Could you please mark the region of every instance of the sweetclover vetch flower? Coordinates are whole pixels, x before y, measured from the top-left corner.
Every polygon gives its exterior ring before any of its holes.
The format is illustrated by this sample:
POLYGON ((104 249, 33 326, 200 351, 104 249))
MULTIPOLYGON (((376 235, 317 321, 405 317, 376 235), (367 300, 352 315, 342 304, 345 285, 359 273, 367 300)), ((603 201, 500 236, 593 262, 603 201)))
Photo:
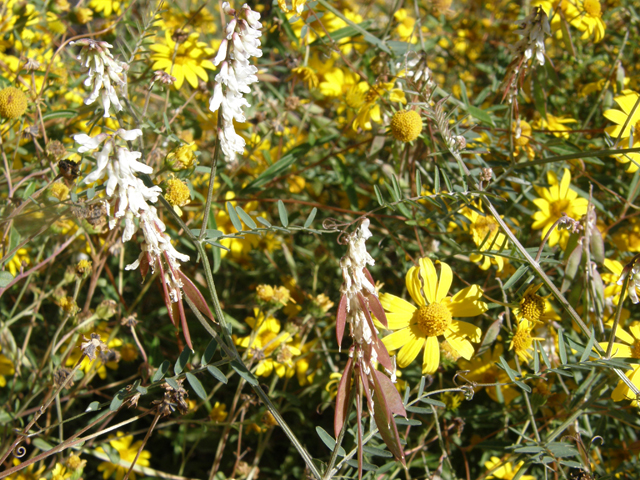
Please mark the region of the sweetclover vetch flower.
POLYGON ((103 117, 111 117, 109 112, 112 102, 116 113, 124 109, 120 103, 114 84, 120 87, 126 85, 122 74, 128 69, 128 65, 115 59, 110 51, 112 45, 106 42, 87 39, 82 39, 71 43, 68 45, 80 45, 82 48, 77 58, 83 67, 88 69, 88 75, 84 82, 85 86, 93 88, 90 94, 84 101, 85 105, 91 105, 101 96, 104 113, 103 117))
MULTIPOLYGON (((350 393, 354 387, 358 414, 362 416, 363 391, 369 412, 375 420, 384 441, 395 457, 404 463, 404 456, 393 414, 406 416, 406 412, 401 398, 393 383, 395 379, 395 368, 387 351, 378 335, 371 312, 381 325, 386 327, 386 317, 375 288, 373 279, 367 269, 367 265, 374 265, 374 260, 366 250, 365 241, 372 236, 369 227, 370 221, 365 218, 361 223, 358 229, 347 237, 347 253, 340 260, 344 283, 341 287, 341 297, 336 319, 336 329, 337 339, 340 347, 345 329, 348 323, 353 343, 349 351, 349 358, 337 390, 334 423, 334 430, 337 437, 348 418, 350 393), (390 374, 391 378, 375 368, 376 361, 390 374)), ((362 454, 362 431, 358 429, 359 434, 358 445, 360 459, 362 454)))
MULTIPOLYGON (((91 184, 106 177, 105 192, 108 198, 117 198, 114 216, 109 221, 109 228, 114 228, 118 219, 124 218, 123 242, 128 242, 140 227, 144 236, 144 242, 141 247, 142 251, 138 260, 125 267, 128 271, 139 267, 144 278, 151 267, 151 271, 160 268, 164 296, 171 319, 175 322, 171 304, 177 303, 187 344, 191 346, 182 300, 182 287, 188 282, 189 290, 198 296, 197 289, 180 270, 180 262, 187 262, 190 257, 179 252, 173 247, 170 237, 165 233, 166 227, 157 214, 157 209, 151 204, 156 203, 162 191, 158 186, 147 187, 140 178, 136 177, 136 173, 152 173, 152 167, 138 161, 142 154, 120 145, 118 139, 131 142, 143 134, 140 129, 130 130, 119 129, 113 134, 101 133, 94 137, 84 134, 75 135, 74 140, 81 145, 77 153, 83 153, 96 150, 104 143, 101 150, 95 154, 96 168, 84 180, 84 184, 91 184)), ((204 313, 213 319, 211 312, 206 307, 204 313)))
POLYGON ((251 106, 242 94, 251 92, 250 85, 258 81, 256 74, 259 70, 248 62, 251 57, 261 57, 260 42, 262 24, 259 22, 260 14, 252 10, 246 3, 239 12, 231 8, 228 2, 223 2, 223 9, 224 13, 232 17, 226 28, 226 38, 222 40, 219 50, 213 62, 215 66, 220 66, 220 72, 216 75, 213 95, 210 101, 209 109, 213 112, 219 111, 222 115, 221 126, 218 130, 218 138, 223 152, 228 161, 233 162, 237 154, 243 154, 245 145, 245 140, 235 132, 233 121, 242 122, 247 121, 242 108, 251 106))

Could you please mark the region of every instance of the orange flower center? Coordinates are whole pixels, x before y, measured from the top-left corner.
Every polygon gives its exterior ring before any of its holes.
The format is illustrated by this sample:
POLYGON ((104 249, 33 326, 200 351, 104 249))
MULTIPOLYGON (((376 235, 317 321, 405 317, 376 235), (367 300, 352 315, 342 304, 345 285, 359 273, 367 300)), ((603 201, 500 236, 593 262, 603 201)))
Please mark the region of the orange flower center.
POLYGON ((585 0, 583 4, 584 11, 589 15, 593 17, 601 17, 601 6, 599 0, 585 0))
POLYGON ((631 351, 632 358, 636 358, 636 359, 640 358, 640 340, 636 340, 634 344, 631 349, 632 353, 631 351))
POLYGON ((540 316, 544 313, 545 303, 543 298, 536 294, 528 294, 521 300, 520 307, 523 316, 528 320, 533 322, 539 320, 540 316))
POLYGON ((570 214, 569 209, 570 211, 571 204, 570 200, 566 199, 559 199, 552 202, 550 206, 551 213, 551 217, 557 219, 562 217, 563 213, 570 214))
POLYGON ((416 312, 417 318, 417 325, 426 337, 432 337, 444 334, 451 324, 452 318, 451 313, 447 307, 438 302, 423 306, 416 312))

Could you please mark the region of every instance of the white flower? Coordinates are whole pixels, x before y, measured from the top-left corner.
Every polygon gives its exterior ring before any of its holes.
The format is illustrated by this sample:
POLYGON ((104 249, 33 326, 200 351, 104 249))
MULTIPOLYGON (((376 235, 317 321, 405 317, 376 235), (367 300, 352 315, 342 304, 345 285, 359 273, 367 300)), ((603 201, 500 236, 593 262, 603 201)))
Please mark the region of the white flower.
POLYGON ((91 88, 91 92, 84 102, 87 105, 93 104, 100 95, 104 111, 104 117, 110 117, 109 111, 112 103, 116 112, 123 109, 114 86, 123 87, 126 83, 123 77, 123 73, 128 67, 125 63, 115 60, 110 51, 113 46, 106 42, 87 39, 82 39, 69 44, 82 46, 81 52, 77 58, 87 70, 87 77, 84 81, 84 85, 91 88))
POLYGON ((209 109, 213 112, 220 110, 222 117, 222 128, 218 129, 218 136, 221 148, 226 158, 231 162, 235 160, 236 154, 244 152, 245 142, 235 131, 232 121, 241 122, 247 121, 242 108, 250 107, 249 102, 242 95, 251 92, 250 85, 258 82, 257 74, 258 69, 249 63, 250 57, 261 57, 260 43, 261 31, 260 14, 251 10, 249 6, 245 4, 239 12, 231 8, 228 2, 224 2, 222 6, 225 14, 233 17, 225 27, 226 38, 222 41, 218 52, 214 60, 216 66, 220 65, 220 70, 215 79, 216 83, 210 102, 209 109))

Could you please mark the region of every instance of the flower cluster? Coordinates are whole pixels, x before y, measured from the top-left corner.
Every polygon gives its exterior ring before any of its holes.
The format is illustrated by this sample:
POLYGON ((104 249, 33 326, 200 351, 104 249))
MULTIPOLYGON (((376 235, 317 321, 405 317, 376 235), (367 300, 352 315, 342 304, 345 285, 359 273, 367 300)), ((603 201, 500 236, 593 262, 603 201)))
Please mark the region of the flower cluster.
POLYGON ((103 117, 111 117, 109 112, 112 102, 116 112, 120 112, 123 108, 118 97, 114 84, 120 87, 126 85, 122 74, 127 70, 128 65, 115 59, 110 51, 112 45, 106 42, 87 39, 82 39, 69 44, 83 46, 77 58, 84 68, 88 69, 88 75, 84 82, 85 86, 93 88, 90 94, 84 101, 85 105, 92 105, 100 95, 104 111, 103 117))
POLYGON ((260 43, 261 31, 260 14, 251 10, 246 3, 239 13, 230 7, 229 2, 223 2, 223 12, 233 17, 226 27, 226 37, 222 42, 214 61, 215 66, 220 66, 220 71, 215 78, 216 83, 209 107, 212 112, 221 111, 222 119, 218 134, 220 145, 225 156, 230 162, 234 161, 236 155, 244 152, 245 140, 235 132, 233 121, 242 122, 247 121, 242 108, 251 106, 242 95, 251 91, 249 86, 258 81, 256 74, 259 69, 248 62, 251 57, 261 57, 260 43))
POLYGON ((123 218, 125 223, 122 238, 123 243, 129 241, 137 230, 136 218, 144 236, 144 243, 139 259, 126 267, 128 270, 140 267, 144 275, 150 265, 153 272, 159 266, 164 277, 163 288, 168 288, 167 292, 172 302, 177 302, 181 297, 180 261, 184 262, 189 260, 188 256, 180 253, 172 245, 169 236, 165 233, 166 227, 151 204, 156 203, 162 191, 158 186, 147 187, 141 179, 136 177, 136 173, 152 173, 152 167, 138 161, 143 155, 139 152, 130 150, 125 146, 119 144, 118 139, 131 142, 143 134, 140 129, 128 130, 118 129, 114 134, 101 133, 93 137, 85 134, 74 135, 74 140, 81 145, 77 153, 89 152, 97 149, 105 142, 100 152, 96 154, 96 168, 84 180, 84 184, 91 184, 106 177, 106 194, 108 198, 118 198, 114 216, 109 222, 109 227, 114 228, 118 219, 123 218), (166 261, 168 268, 166 275, 162 263, 162 257, 166 261))

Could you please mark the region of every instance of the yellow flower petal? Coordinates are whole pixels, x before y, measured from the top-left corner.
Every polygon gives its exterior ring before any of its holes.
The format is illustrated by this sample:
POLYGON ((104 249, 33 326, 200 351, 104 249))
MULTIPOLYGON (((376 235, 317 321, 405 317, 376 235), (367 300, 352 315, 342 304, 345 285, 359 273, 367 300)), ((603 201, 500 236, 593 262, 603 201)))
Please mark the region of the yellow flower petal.
POLYGON ((426 375, 427 374, 432 374, 436 372, 438 368, 440 361, 440 354, 439 343, 436 337, 428 337, 424 346, 423 360, 422 373, 426 375))
POLYGON ((389 312, 396 313, 403 313, 407 314, 412 315, 416 308, 410 303, 401 298, 391 294, 385 293, 380 296, 380 301, 384 309, 389 312))
POLYGON ((447 295, 451 286, 453 277, 451 268, 448 264, 441 262, 440 265, 441 267, 439 280, 435 297, 435 302, 441 302, 447 295))
POLYGON ((486 304, 480 300, 482 296, 482 289, 476 285, 472 285, 460 291, 452 298, 450 300, 448 307, 451 312, 453 317, 471 317, 479 315, 485 312, 488 308, 486 304))
POLYGON ((434 303, 435 299, 438 279, 435 267, 433 263, 430 259, 425 257, 419 260, 420 266, 420 272, 423 282, 423 291, 428 304, 434 303))
POLYGON ((406 285, 409 293, 414 302, 421 306, 425 305, 425 300, 421 293, 421 288, 422 286, 419 279, 419 275, 420 269, 414 266, 415 267, 410 268, 406 276, 406 285))
POLYGON ((416 336, 412 333, 410 326, 397 331, 385 337, 382 341, 386 348, 390 351, 394 351, 402 347, 406 344, 413 338, 416 336))
MULTIPOLYGON (((409 340, 400 350, 397 355, 398 367, 405 368, 411 364, 425 344, 425 337, 416 336, 410 328, 406 330, 410 330, 411 334, 409 340)), ((437 340, 434 336, 433 338, 436 342, 437 346, 437 340)))

